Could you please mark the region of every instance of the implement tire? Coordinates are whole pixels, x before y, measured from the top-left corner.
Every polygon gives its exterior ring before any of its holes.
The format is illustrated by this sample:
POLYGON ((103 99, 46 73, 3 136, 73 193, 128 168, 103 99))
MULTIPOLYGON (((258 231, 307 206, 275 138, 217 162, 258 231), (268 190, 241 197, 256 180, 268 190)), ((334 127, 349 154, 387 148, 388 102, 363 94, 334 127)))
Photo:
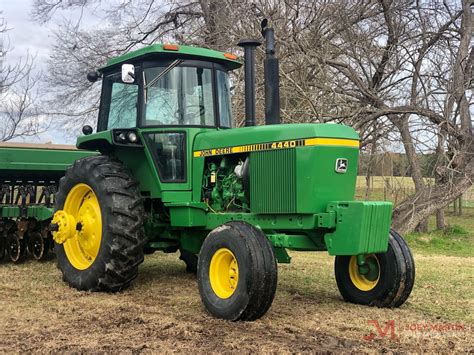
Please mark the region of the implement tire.
POLYGON ((196 254, 189 252, 185 250, 180 250, 180 255, 179 259, 183 261, 186 265, 186 271, 190 273, 197 274, 198 257, 196 254))
POLYGON ((200 252, 198 262, 198 284, 202 302, 209 313, 218 318, 235 321, 239 320, 246 321, 256 320, 264 315, 270 307, 274 298, 277 284, 277 267, 272 245, 261 230, 247 223, 239 221, 234 221, 215 228, 205 239, 200 252))
POLYGON ((6 252, 6 238, 0 237, 0 262, 2 261, 5 256, 6 252))
POLYGON ((55 252, 63 278, 70 286, 80 290, 116 292, 127 288, 138 275, 138 266, 144 259, 143 249, 145 242, 143 220, 145 213, 137 183, 122 163, 107 156, 93 156, 78 160, 66 171, 66 175, 60 180, 59 189, 56 198, 55 211, 64 210, 74 216, 78 222, 74 236, 61 244, 55 243, 55 252))
POLYGON ((16 232, 8 235, 7 240, 6 249, 7 247, 7 253, 11 262, 16 263, 20 263, 24 261, 26 257, 27 253, 27 247, 24 239, 20 239, 16 232))
POLYGON ((42 237, 41 233, 38 232, 28 233, 28 252, 36 261, 45 260, 48 254, 49 248, 49 244, 48 239, 42 237))
POLYGON ((390 233, 388 249, 386 253, 371 254, 366 257, 366 261, 370 261, 378 268, 378 276, 371 278, 367 278, 366 276, 359 273, 357 265, 356 256, 336 256, 335 265, 335 273, 337 285, 341 294, 346 301, 358 304, 381 307, 387 307, 391 308, 401 306, 408 298, 413 288, 415 277, 415 266, 413 257, 405 240, 396 232, 391 229, 390 233))

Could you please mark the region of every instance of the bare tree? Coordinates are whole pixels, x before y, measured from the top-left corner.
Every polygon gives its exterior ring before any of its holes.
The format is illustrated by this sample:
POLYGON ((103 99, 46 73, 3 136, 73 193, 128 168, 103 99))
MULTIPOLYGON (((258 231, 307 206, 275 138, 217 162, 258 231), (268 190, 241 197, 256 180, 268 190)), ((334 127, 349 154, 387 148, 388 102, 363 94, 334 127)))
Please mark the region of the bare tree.
POLYGON ((10 48, 5 41, 5 35, 8 30, 7 24, 0 11, 0 124, 0 141, 8 141, 20 137, 32 136, 38 134, 44 126, 45 121, 43 117, 40 117, 38 109, 36 105, 36 88, 39 79, 39 75, 33 75, 33 68, 34 58, 28 54, 14 65, 6 65, 6 58, 10 48))
MULTIPOLYGON (((98 90, 84 79, 86 71, 104 64, 109 57, 127 52, 143 45, 167 41, 213 47, 222 50, 240 50, 232 46, 241 38, 259 36, 259 22, 267 16, 276 30, 281 67, 281 97, 282 117, 285 122, 338 122, 354 126, 360 132, 362 151, 370 150, 388 145, 400 147, 405 150, 415 188, 415 194, 399 204, 394 212, 394 226, 402 231, 425 228, 427 217, 443 208, 472 185, 472 81, 473 52, 471 43, 473 28, 471 0, 464 0, 460 3, 378 0, 327 1, 319 0, 276 0, 251 2, 240 0, 172 0, 165 3, 157 0, 124 1, 104 7, 101 18, 104 26, 97 29, 81 29, 81 14, 86 7, 105 5, 97 0, 57 1, 36 0, 33 12, 38 21, 48 21, 58 9, 75 11, 76 17, 61 25, 56 33, 57 41, 50 60, 49 82, 57 91, 51 107, 57 107, 56 113, 75 118, 70 124, 77 125, 77 116, 83 117, 80 122, 94 123, 98 101, 98 90), (426 184, 421 159, 423 153, 436 153, 435 184, 426 184)), ((243 118, 243 90, 239 83, 234 100, 238 122, 243 118)), ((259 67, 257 111, 263 118, 262 71, 259 67)), ((256 55, 263 56, 263 50, 259 49, 256 55)))

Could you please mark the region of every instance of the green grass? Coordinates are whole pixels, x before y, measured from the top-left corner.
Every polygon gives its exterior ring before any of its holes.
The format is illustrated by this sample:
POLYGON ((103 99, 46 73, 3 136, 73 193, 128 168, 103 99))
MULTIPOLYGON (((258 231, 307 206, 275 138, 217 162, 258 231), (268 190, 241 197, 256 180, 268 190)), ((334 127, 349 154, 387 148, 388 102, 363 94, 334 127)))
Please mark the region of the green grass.
POLYGON ((424 254, 434 254, 450 256, 474 257, 474 209, 470 208, 465 208, 462 216, 453 215, 452 213, 446 213, 446 218, 448 225, 447 229, 443 231, 435 230, 435 216, 429 218, 429 233, 411 233, 404 236, 412 249, 424 254))

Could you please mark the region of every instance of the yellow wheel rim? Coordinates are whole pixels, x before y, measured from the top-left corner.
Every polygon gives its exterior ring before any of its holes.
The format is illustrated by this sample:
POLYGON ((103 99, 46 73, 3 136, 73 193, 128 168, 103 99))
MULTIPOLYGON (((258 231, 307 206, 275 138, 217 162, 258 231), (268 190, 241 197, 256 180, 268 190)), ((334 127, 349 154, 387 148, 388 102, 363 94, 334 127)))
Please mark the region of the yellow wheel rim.
POLYGON ((210 283, 215 294, 222 299, 226 299, 232 296, 236 289, 238 284, 239 270, 237 261, 233 253, 228 248, 221 248, 215 252, 211 260, 209 273, 210 283))
POLYGON ((366 262, 371 270, 370 274, 375 276, 370 277, 367 275, 360 274, 356 256, 351 256, 349 263, 349 275, 351 280, 355 287, 362 291, 369 291, 375 288, 380 278, 380 266, 376 255, 372 254, 366 257, 366 262))
POLYGON ((76 223, 76 230, 73 236, 64 242, 64 249, 69 262, 77 269, 84 270, 90 267, 94 262, 98 254, 101 242, 102 234, 102 222, 99 202, 92 188, 85 184, 81 183, 74 186, 67 195, 63 210, 69 215, 73 217, 76 223))

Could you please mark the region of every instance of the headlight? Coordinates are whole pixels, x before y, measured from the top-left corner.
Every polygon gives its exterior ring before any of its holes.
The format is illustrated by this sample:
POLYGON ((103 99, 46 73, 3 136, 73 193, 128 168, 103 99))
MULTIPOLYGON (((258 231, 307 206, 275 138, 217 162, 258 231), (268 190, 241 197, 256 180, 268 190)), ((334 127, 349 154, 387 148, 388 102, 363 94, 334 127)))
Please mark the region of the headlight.
POLYGON ((121 143, 126 143, 127 139, 126 140, 126 136, 124 132, 122 132, 117 135, 117 140, 121 143))
POLYGON ((131 143, 136 143, 138 140, 138 138, 135 132, 128 132, 127 137, 128 141, 131 143))

